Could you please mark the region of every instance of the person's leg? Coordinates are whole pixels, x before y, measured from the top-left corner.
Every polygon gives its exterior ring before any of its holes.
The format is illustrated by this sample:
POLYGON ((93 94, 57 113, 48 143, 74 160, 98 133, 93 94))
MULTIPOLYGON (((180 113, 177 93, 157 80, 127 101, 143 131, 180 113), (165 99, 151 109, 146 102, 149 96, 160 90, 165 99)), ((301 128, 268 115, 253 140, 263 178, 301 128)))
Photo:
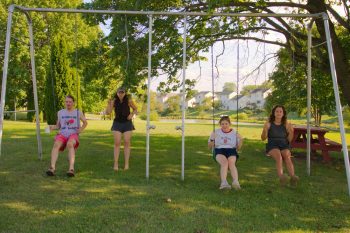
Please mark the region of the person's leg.
POLYGON ((216 156, 216 160, 220 165, 220 171, 221 187, 225 188, 226 186, 225 185, 227 184, 229 186, 227 182, 228 163, 228 161, 226 157, 225 156, 221 154, 217 154, 216 156), (225 187, 223 187, 224 185, 225 187))
POLYGON ((297 186, 298 180, 299 182, 299 177, 295 175, 295 172, 293 163, 291 157, 291 151, 289 149, 285 149, 281 151, 282 156, 284 160, 290 177, 290 182, 291 186, 297 186))
POLYGON ((273 149, 269 151, 268 154, 269 155, 275 160, 276 164, 277 175, 278 175, 280 180, 280 184, 284 186, 285 185, 286 185, 288 181, 288 177, 283 174, 283 159, 281 153, 282 152, 278 149, 273 149))
POLYGON ((58 140, 57 139, 54 143, 51 153, 51 158, 50 169, 52 169, 52 171, 55 171, 56 167, 56 163, 58 158, 59 151, 63 144, 63 142, 58 140))
POLYGON ((122 133, 118 131, 113 131, 114 141, 114 166, 113 168, 116 172, 118 169, 118 163, 120 151, 120 147, 122 135, 122 133))
POLYGON ((240 189, 240 187, 238 179, 238 173, 237 169, 236 164, 237 157, 235 156, 230 156, 228 159, 228 167, 229 167, 232 178, 232 187, 236 189, 240 189))
POLYGON ((132 131, 128 131, 124 132, 124 161, 125 165, 124 166, 124 170, 128 170, 129 168, 129 162, 131 147, 131 141, 132 131))
POLYGON ((75 157, 75 148, 76 140, 74 139, 69 139, 67 143, 68 156, 69 166, 69 171, 74 171, 75 157))
POLYGON ((281 153, 279 149, 273 149, 269 151, 268 154, 269 155, 275 160, 276 164, 277 175, 280 177, 283 175, 283 159, 281 153))
POLYGON ((285 149, 281 151, 281 154, 286 165, 287 170, 290 176, 293 177, 295 175, 294 172, 294 168, 293 163, 291 159, 291 153, 289 149, 285 149))

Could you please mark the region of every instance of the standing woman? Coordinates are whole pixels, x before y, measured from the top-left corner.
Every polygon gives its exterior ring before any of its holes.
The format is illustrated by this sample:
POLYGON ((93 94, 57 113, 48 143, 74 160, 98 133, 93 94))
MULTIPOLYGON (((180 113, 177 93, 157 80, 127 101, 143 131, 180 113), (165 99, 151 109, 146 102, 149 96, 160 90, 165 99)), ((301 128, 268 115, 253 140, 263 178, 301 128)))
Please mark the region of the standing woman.
POLYGON ((264 140, 268 139, 268 143, 266 145, 266 155, 272 157, 276 162, 277 175, 279 176, 280 183, 283 187, 288 183, 288 178, 283 172, 283 160, 285 164, 290 178, 290 183, 292 186, 296 186, 299 179, 295 174, 294 170, 294 166, 291 158, 290 143, 293 138, 293 128, 291 124, 287 121, 287 114, 284 106, 280 105, 276 105, 272 110, 268 120, 265 124, 260 138, 264 141, 264 140))
POLYGON ((119 168, 118 165, 122 135, 124 135, 124 157, 125 159, 124 170, 129 170, 129 163, 132 131, 134 130, 134 125, 133 127, 132 119, 137 113, 137 107, 131 99, 126 93, 126 88, 120 87, 112 100, 109 100, 106 110, 106 114, 110 114, 114 107, 115 114, 115 118, 112 125, 111 130, 113 132, 114 140, 114 165, 113 169, 117 172, 119 168), (132 108, 132 112, 131 113, 130 108, 132 108))

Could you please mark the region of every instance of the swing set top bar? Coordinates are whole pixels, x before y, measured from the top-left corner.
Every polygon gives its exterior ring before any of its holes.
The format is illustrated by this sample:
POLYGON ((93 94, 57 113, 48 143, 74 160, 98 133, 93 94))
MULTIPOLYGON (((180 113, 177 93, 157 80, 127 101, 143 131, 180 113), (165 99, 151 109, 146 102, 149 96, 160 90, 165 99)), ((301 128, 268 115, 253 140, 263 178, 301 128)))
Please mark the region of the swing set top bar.
POLYGON ((170 15, 177 16, 218 16, 241 17, 278 17, 278 18, 282 17, 305 18, 317 18, 322 17, 324 13, 310 14, 291 14, 283 13, 279 14, 265 13, 219 13, 197 12, 175 12, 153 11, 133 11, 111 10, 90 10, 80 9, 58 8, 29 8, 15 5, 11 5, 10 7, 17 8, 23 11, 30 12, 32 11, 37 12, 51 12, 74 13, 83 13, 106 14, 113 14, 136 15, 167 15, 172 16, 170 15))

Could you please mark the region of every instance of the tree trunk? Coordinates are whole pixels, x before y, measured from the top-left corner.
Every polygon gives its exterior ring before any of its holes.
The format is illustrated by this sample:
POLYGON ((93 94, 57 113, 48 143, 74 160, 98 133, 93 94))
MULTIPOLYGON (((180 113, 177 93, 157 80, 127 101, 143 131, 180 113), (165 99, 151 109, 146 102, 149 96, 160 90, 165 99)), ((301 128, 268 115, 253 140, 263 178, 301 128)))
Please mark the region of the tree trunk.
MULTIPOLYGON (((348 63, 348 59, 345 52, 348 49, 342 47, 335 32, 334 24, 328 19, 329 24, 331 37, 334 56, 335 67, 337 75, 337 79, 341 90, 350 90, 350 64, 348 63)), ((326 6, 324 0, 308 0, 307 6, 310 13, 315 13, 326 12, 326 6)), ((318 19, 315 21, 319 33, 322 40, 326 41, 326 39, 323 19, 318 19)), ((350 105, 350 91, 343 91, 342 93, 348 105, 350 105)))

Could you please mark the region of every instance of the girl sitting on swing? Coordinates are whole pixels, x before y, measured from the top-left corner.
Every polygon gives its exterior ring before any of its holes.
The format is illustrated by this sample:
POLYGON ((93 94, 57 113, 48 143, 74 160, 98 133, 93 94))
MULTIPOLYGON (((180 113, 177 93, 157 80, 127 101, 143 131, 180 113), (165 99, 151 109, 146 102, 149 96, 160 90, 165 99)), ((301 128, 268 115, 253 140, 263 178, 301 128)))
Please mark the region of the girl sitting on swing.
POLYGON ((239 157, 237 150, 241 149, 242 143, 242 138, 235 130, 231 128, 231 122, 229 116, 222 116, 219 121, 220 129, 217 129, 213 132, 211 134, 209 138, 208 143, 209 148, 213 149, 213 156, 216 161, 220 164, 220 176, 221 180, 220 189, 231 189, 231 187, 227 181, 227 174, 229 168, 232 178, 232 188, 237 190, 241 188, 238 179, 238 172, 236 166, 236 161, 239 157))
POLYGON ((290 143, 293 138, 293 128, 290 122, 287 121, 287 113, 283 105, 276 105, 272 110, 267 122, 265 122, 261 136, 261 138, 264 142, 267 138, 268 140, 266 147, 266 155, 271 157, 275 160, 276 164, 276 168, 280 183, 283 186, 287 185, 288 181, 288 177, 283 172, 283 160, 285 164, 290 177, 290 182, 291 186, 296 187, 299 180, 299 177, 295 175, 294 166, 291 158, 290 143))

